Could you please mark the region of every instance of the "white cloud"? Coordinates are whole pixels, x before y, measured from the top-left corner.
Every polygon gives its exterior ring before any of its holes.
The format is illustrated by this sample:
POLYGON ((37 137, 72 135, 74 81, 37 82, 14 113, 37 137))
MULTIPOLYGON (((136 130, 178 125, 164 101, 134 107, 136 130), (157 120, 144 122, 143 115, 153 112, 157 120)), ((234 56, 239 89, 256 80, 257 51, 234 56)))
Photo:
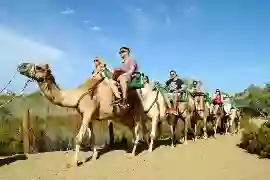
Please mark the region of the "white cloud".
POLYGON ((68 8, 67 8, 59 13, 62 13, 60 14, 66 15, 70 15, 75 13, 75 10, 68 8))
POLYGON ((86 20, 85 20, 82 22, 87 24, 91 22, 87 20, 86 20))
POLYGON ((93 31, 100 31, 102 29, 100 27, 96 26, 92 26, 91 29, 93 31))
MULTIPOLYGON (((6 28, 0 26, 0 60, 1 64, 0 69, 1 74, 0 83, 0 90, 7 81, 11 78, 13 73, 16 71, 16 67, 19 63, 23 62, 48 63, 58 69, 65 68, 61 65, 68 66, 67 63, 62 63, 65 56, 64 52, 52 46, 39 42, 28 37, 6 28)), ((16 80, 10 87, 18 90, 23 84, 23 77, 19 76, 16 80)))

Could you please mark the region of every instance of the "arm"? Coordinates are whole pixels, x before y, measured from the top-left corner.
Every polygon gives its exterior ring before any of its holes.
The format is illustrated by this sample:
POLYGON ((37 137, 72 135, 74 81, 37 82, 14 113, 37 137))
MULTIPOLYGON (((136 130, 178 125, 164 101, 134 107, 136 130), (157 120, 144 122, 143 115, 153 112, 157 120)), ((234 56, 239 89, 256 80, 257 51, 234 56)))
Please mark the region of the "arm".
POLYGON ((165 82, 166 86, 169 86, 169 81, 170 80, 166 81, 166 84, 165 82))

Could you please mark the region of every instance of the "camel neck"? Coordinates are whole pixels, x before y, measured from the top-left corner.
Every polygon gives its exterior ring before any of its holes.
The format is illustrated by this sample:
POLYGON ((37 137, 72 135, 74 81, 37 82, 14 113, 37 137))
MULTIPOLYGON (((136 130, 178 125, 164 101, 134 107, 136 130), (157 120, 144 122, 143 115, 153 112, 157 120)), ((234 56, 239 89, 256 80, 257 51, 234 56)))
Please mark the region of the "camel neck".
POLYGON ((47 99, 53 103, 53 104, 57 105, 62 106, 63 97, 61 95, 61 91, 59 87, 53 82, 50 80, 47 82, 39 82, 38 84, 40 88, 40 89, 47 99))

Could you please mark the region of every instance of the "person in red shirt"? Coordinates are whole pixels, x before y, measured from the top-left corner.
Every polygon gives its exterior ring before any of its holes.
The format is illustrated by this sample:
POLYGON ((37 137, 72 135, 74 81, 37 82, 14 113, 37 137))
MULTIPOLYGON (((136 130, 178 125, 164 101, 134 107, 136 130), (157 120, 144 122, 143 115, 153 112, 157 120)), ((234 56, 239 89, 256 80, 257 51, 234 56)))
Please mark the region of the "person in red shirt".
POLYGON ((223 101, 223 98, 219 89, 216 89, 216 91, 212 98, 212 103, 210 108, 210 112, 212 115, 213 108, 216 104, 221 105, 222 105, 223 101))
MULTIPOLYGON (((117 81, 120 82, 121 89, 123 94, 123 99, 122 99, 121 104, 124 108, 125 107, 129 106, 127 102, 127 83, 131 81, 132 74, 137 71, 138 71, 138 66, 134 59, 130 57, 130 49, 126 47, 121 47, 119 53, 122 59, 122 64, 120 68, 116 68, 112 70, 112 71, 117 78, 117 81)), ((117 100, 115 101, 120 101, 118 100, 117 100)))

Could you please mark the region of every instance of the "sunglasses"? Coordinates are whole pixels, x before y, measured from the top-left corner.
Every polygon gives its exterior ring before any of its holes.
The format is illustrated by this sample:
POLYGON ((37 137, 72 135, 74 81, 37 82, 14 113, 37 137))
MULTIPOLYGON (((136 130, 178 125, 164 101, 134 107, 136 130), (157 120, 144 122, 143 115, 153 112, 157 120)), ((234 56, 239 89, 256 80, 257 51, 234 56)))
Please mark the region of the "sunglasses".
POLYGON ((97 58, 96 60, 95 58, 94 62, 98 62, 97 58))
POLYGON ((177 75, 175 73, 171 73, 173 74, 169 74, 172 76, 177 75))
POLYGON ((126 52, 128 51, 120 51, 119 54, 121 54, 126 52))

